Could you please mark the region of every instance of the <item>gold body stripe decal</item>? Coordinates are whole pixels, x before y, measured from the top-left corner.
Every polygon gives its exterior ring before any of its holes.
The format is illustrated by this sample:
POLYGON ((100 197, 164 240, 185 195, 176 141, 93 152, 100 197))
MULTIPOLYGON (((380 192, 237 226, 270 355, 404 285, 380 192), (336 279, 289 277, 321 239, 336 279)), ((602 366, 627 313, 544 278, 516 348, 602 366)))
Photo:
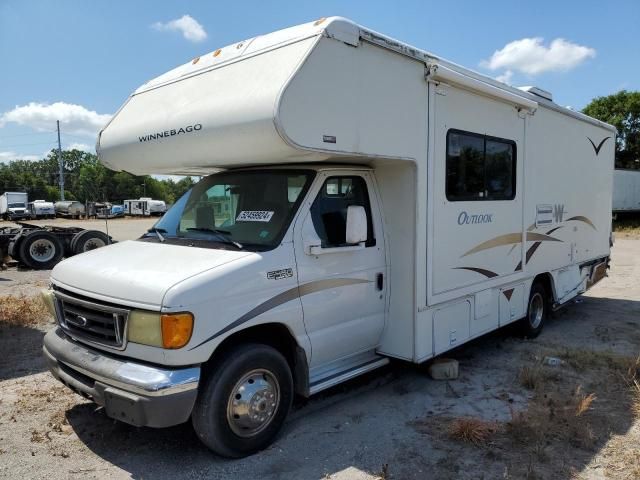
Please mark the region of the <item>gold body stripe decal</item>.
POLYGON ((346 278, 335 278, 310 282, 289 289, 273 297, 258 305, 254 308, 210 337, 190 349, 192 350, 247 322, 261 314, 266 312, 278 306, 300 297, 314 293, 323 290, 351 285, 366 283, 373 283, 369 280, 346 278))
POLYGON ((575 216, 565 220, 568 221, 578 221, 583 222, 589 225, 595 230, 597 231, 596 227, 590 219, 584 216, 575 216))
MULTIPOLYGON (((485 250, 501 246, 522 243, 522 233, 519 232, 515 233, 504 234, 484 242, 476 246, 462 255, 462 257, 485 250)), ((528 231, 526 231, 526 241, 549 241, 562 242, 562 240, 544 234, 528 231)))

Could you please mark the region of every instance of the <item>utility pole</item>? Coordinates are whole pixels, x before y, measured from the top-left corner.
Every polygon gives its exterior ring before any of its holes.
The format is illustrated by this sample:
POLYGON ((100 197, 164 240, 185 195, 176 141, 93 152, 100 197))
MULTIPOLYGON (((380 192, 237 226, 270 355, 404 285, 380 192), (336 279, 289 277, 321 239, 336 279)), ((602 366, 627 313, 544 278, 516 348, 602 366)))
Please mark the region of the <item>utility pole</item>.
POLYGON ((60 125, 58 119, 57 124, 58 151, 59 175, 60 196, 60 200, 64 202, 64 168, 61 150, 60 131, 60 125))

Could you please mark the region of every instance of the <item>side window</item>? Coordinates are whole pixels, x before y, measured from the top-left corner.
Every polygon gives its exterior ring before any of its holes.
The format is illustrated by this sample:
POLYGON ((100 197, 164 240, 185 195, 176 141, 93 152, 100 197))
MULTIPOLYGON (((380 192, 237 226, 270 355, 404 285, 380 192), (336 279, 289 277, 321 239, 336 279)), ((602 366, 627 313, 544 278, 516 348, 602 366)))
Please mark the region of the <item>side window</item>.
POLYGON ((448 130, 447 135, 446 176, 446 198, 451 201, 510 200, 515 199, 516 169, 516 147, 515 142, 483 135, 455 130, 448 130))
POLYGON ((348 207, 354 205, 364 207, 367 215, 367 240, 365 244, 367 247, 375 245, 371 209, 368 191, 364 178, 357 176, 329 177, 323 185, 310 210, 314 227, 322 242, 322 247, 334 247, 347 246, 345 241, 347 212, 348 207))

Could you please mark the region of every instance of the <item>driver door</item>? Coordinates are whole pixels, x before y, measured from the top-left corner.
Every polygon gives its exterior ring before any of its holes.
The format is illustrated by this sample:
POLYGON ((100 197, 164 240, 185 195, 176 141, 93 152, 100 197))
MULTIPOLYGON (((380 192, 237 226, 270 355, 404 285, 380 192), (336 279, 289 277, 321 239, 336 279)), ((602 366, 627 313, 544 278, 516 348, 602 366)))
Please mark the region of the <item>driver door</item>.
POLYGON ((306 213, 299 218, 295 226, 295 247, 299 286, 305 324, 312 346, 311 369, 377 348, 385 324, 387 271, 384 238, 379 206, 374 188, 373 177, 369 171, 354 171, 320 172, 310 195, 306 213), (364 207, 367 218, 367 240, 354 246, 346 243, 346 220, 348 208, 353 205, 364 207))

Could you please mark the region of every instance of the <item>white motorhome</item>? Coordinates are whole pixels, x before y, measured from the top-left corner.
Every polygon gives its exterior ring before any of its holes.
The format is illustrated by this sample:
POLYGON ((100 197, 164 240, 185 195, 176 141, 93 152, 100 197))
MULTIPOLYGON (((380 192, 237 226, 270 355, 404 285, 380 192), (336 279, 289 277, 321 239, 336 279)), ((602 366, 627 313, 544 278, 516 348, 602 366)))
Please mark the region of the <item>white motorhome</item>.
POLYGON ((154 200, 148 197, 141 197, 140 199, 126 200, 123 201, 125 215, 138 216, 153 216, 155 215, 160 216, 164 214, 166 210, 166 205, 164 201, 160 200, 154 200))
POLYGON ((616 213, 636 212, 640 211, 640 170, 633 170, 617 169, 614 171, 613 190, 613 212, 616 213))
POLYGON ((0 214, 4 220, 18 220, 26 218, 28 215, 27 209, 28 195, 26 192, 4 192, 0 197, 0 214))
POLYGON ((137 173, 208 175, 183 196, 146 235, 67 259, 53 269, 48 297, 60 326, 45 336, 44 351, 52 373, 74 389, 92 397, 111 417, 136 425, 163 427, 191 420, 200 439, 214 451, 227 456, 245 456, 268 445, 281 427, 295 394, 308 396, 385 364, 392 358, 421 363, 490 331, 519 320, 525 335, 538 335, 548 312, 569 302, 606 275, 610 254, 613 141, 605 142, 598 152, 591 145, 616 134, 611 126, 555 104, 548 93, 535 88, 515 89, 341 18, 329 18, 246 40, 204 55, 145 84, 133 93, 101 133, 96 151, 109 168, 137 173))

